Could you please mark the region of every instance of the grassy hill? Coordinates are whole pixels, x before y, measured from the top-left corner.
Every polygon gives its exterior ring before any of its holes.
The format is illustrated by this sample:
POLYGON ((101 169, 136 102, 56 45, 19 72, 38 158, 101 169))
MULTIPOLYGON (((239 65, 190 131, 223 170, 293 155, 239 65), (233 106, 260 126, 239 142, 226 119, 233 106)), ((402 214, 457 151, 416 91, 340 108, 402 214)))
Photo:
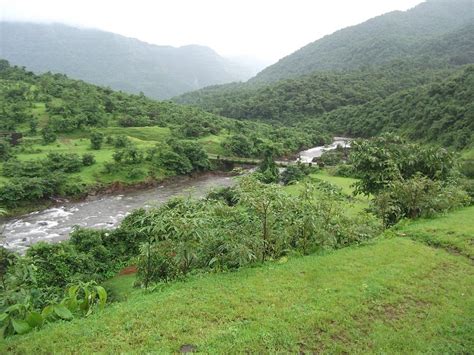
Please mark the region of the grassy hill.
POLYGON ((85 352, 176 352, 186 349, 192 349, 202 352, 282 352, 447 353, 467 353, 474 347, 473 327, 474 313, 474 271, 471 259, 443 247, 431 247, 418 234, 429 230, 432 238, 445 238, 449 244, 456 244, 460 233, 470 235, 471 245, 474 228, 471 216, 474 211, 472 206, 441 218, 408 223, 397 231, 368 244, 319 255, 292 258, 288 261, 270 262, 261 267, 244 269, 234 273, 198 275, 189 278, 185 281, 162 285, 150 293, 132 289, 133 275, 117 277, 110 283, 125 300, 112 305, 102 312, 83 319, 48 325, 40 331, 7 339, 0 344, 1 351, 11 353, 29 353, 74 352, 80 349, 85 352))
POLYGON ((0 56, 17 65, 25 66, 39 74, 49 71, 66 74, 71 77, 100 85, 109 86, 114 89, 137 94, 143 92, 150 97, 163 99, 206 86, 247 79, 251 74, 251 70, 220 56, 208 47, 192 45, 177 48, 169 46, 159 46, 107 32, 90 29, 81 29, 59 24, 43 24, 8 22, 0 22, 0 56))

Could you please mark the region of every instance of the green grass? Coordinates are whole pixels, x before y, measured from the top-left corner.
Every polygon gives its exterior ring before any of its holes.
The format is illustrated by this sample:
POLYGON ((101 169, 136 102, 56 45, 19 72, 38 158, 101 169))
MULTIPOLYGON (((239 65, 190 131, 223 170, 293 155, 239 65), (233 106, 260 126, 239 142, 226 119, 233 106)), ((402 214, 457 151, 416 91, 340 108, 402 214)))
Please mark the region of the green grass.
MULTIPOLYGON (((8 339, 0 345, 0 352, 25 353, 88 352, 178 352, 182 345, 191 344, 203 353, 231 353, 240 352, 263 353, 279 352, 378 353, 470 353, 474 347, 474 268, 471 260, 405 237, 395 237, 377 240, 364 246, 347 248, 326 254, 292 258, 286 263, 268 263, 260 267, 248 268, 232 273, 196 275, 183 282, 176 282, 165 285, 151 293, 131 289, 133 276, 118 277, 108 282, 116 293, 127 297, 127 301, 111 304, 103 311, 85 319, 51 324, 36 332, 8 339)), ((451 230, 469 232, 474 229, 473 218, 465 220, 463 228, 457 224, 467 216, 472 216, 473 208, 467 208, 438 219, 418 221, 404 227, 407 233, 431 225, 437 233, 451 230)))
MULTIPOLYGON (((353 190, 352 186, 357 180, 352 178, 340 177, 330 175, 326 170, 322 170, 309 176, 312 179, 317 179, 326 181, 331 183, 341 188, 343 193, 352 196, 353 190)), ((369 198, 362 196, 352 197, 351 201, 348 205, 347 211, 349 215, 355 215, 360 212, 369 207, 369 198)), ((302 185, 300 184, 293 184, 285 187, 285 191, 289 193, 294 195, 298 194, 302 185)))
POLYGON ((461 254, 474 260, 474 206, 453 212, 447 215, 432 219, 423 219, 403 223, 396 228, 397 233, 401 234, 436 247, 444 248, 452 252, 461 254))
POLYGON ((225 134, 220 134, 222 135, 212 135, 200 138, 198 141, 201 144, 208 154, 225 156, 226 152, 224 148, 222 147, 221 143, 225 140, 226 136, 225 134))

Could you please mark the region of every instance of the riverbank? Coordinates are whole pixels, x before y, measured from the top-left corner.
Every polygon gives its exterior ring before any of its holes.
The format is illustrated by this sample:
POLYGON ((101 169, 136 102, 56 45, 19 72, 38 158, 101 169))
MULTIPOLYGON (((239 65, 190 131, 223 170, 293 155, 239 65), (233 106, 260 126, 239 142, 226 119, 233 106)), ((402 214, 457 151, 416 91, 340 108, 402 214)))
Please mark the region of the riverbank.
POLYGON ((32 244, 41 240, 51 242, 57 242, 68 238, 70 232, 75 226, 101 229, 114 228, 132 211, 139 208, 145 208, 160 204, 176 196, 187 194, 197 197, 205 196, 211 189, 218 187, 232 186, 235 182, 232 178, 235 174, 231 172, 214 171, 187 176, 169 178, 159 183, 155 182, 145 185, 127 186, 120 184, 116 184, 113 189, 103 190, 101 194, 97 194, 81 200, 57 203, 46 209, 32 212, 21 216, 4 220, 3 240, 1 242, 6 248, 22 252, 32 244))
MULTIPOLYGON (((453 227, 458 228, 458 213, 472 214, 473 206, 440 218, 412 222, 396 235, 388 235, 366 244, 324 253, 266 263, 260 267, 244 268, 237 272, 191 275, 186 282, 173 282, 160 285, 154 292, 145 292, 132 288, 134 275, 119 276, 109 282, 123 301, 108 305, 104 311, 87 318, 49 324, 39 331, 6 339, 0 346, 4 353, 36 353, 75 352, 79 348, 83 352, 159 352, 176 353, 184 349, 208 353, 232 353, 236 350, 253 353, 287 352, 314 353, 469 353, 473 346, 472 317, 474 270, 469 259, 461 255, 454 255, 446 250, 432 247, 414 237, 419 230, 429 229, 443 221, 445 236, 458 234, 451 233, 453 227)), ((466 219, 463 228, 474 228, 473 219, 466 219)))

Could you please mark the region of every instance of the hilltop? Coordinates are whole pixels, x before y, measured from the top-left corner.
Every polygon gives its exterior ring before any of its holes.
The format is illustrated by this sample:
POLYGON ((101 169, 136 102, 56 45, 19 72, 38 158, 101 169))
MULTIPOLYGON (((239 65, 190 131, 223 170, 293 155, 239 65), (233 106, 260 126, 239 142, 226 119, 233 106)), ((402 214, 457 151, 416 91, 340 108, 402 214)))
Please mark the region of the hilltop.
POLYGON ((8 60, 13 64, 23 66, 37 73, 51 72, 66 74, 73 78, 135 94, 142 92, 151 97, 162 99, 210 85, 248 79, 253 71, 244 66, 220 56, 209 47, 190 45, 177 48, 169 46, 159 46, 105 31, 72 27, 60 24, 44 24, 13 22, 0 22, 0 57, 8 60))

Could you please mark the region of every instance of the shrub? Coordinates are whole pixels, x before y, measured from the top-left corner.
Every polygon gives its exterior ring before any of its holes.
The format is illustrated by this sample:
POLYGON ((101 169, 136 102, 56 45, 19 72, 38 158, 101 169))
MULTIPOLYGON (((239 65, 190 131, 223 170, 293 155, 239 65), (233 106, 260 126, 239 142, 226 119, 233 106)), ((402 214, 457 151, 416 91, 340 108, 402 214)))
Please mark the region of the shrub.
POLYGON ((280 180, 284 183, 282 184, 287 185, 301 180, 315 170, 314 169, 314 168, 300 164, 296 164, 298 165, 291 165, 286 168, 280 175, 280 180))
POLYGON ((329 170, 332 175, 337 176, 344 177, 357 178, 357 175, 355 171, 353 166, 348 164, 340 164, 329 170))
POLYGON ((91 144, 91 148, 95 150, 100 150, 103 142, 104 140, 104 136, 102 133, 98 132, 92 132, 90 138, 91 144))
POLYGON ((0 138, 0 161, 4 161, 11 157, 11 147, 10 143, 6 140, 2 138, 0 138))
POLYGON ((137 148, 133 146, 127 146, 126 148, 115 151, 113 155, 113 159, 114 159, 116 163, 124 164, 128 165, 141 163, 144 159, 144 155, 143 151, 142 151, 137 148))
POLYGON ((85 166, 90 166, 96 163, 94 154, 86 153, 82 155, 82 164, 85 166))
POLYGON ((57 137, 56 133, 50 127, 46 127, 41 130, 41 134, 43 139, 43 143, 46 145, 52 143, 56 141, 57 137))
POLYGON ((130 144, 130 141, 128 137, 123 135, 118 135, 120 136, 116 136, 113 140, 113 144, 115 148, 123 148, 130 144))
POLYGON ((407 180, 394 182, 391 187, 376 195, 372 202, 372 209, 384 222, 386 226, 393 225, 404 217, 413 219, 421 217, 428 217, 440 212, 448 211, 466 204, 470 201, 466 192, 459 188, 453 185, 443 185, 440 181, 435 181, 420 175, 407 180))
POLYGON ((46 161, 45 159, 44 163, 46 168, 51 171, 62 171, 66 173, 71 173, 80 171, 83 165, 82 159, 78 154, 72 153, 60 153, 52 152, 47 155, 46 161))
POLYGON ((461 163, 461 167, 460 170, 463 175, 471 179, 474 179, 474 160, 466 160, 461 163))

